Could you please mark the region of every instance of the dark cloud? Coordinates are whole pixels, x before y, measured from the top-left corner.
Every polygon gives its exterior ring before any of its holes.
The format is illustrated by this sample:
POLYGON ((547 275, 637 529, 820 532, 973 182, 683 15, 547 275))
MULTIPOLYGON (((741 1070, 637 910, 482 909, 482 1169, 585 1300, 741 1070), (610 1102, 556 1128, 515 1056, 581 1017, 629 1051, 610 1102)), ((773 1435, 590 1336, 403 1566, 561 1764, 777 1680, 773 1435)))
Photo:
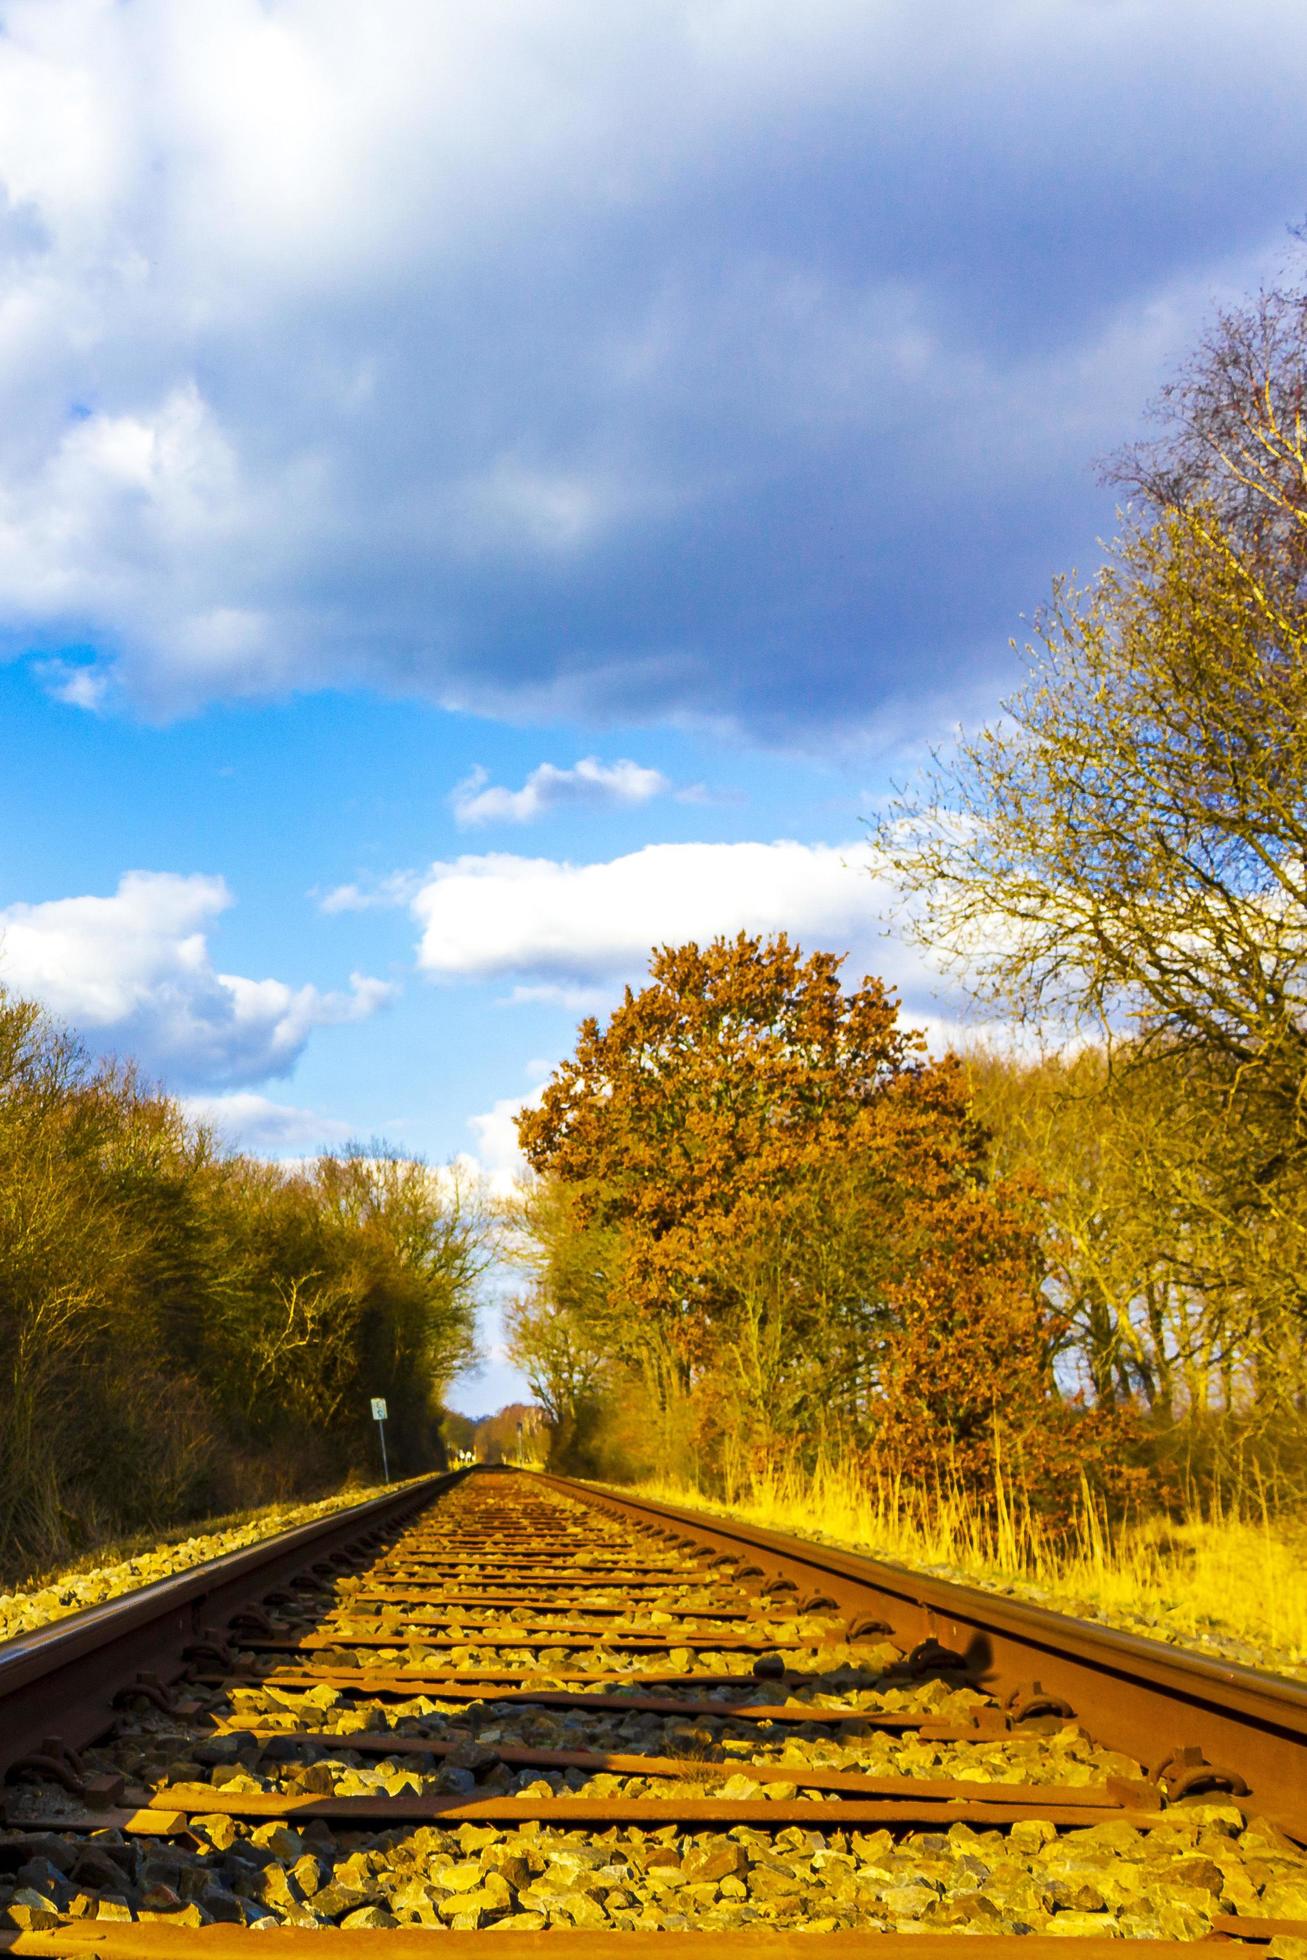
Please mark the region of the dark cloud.
POLYGON ((644 0, 614 17, 559 0, 475 14, 427 1, 206 8, 203 31, 182 37, 164 0, 106 13, 86 0, 12 7, 0 59, 1 97, 80 106, 64 142, 29 117, 0 140, 10 224, 9 462, 0 473, 0 604, 9 644, 91 641, 129 703, 165 715, 217 698, 355 681, 515 717, 734 719, 774 739, 870 722, 885 703, 1003 667, 1007 637, 1060 564, 1089 561, 1112 512, 1090 464, 1135 427, 1141 406, 1219 292, 1254 280, 1299 212, 1307 24, 1291 0, 1253 0, 1238 11, 1180 0, 938 6, 817 4, 805 12, 719 0, 644 0))

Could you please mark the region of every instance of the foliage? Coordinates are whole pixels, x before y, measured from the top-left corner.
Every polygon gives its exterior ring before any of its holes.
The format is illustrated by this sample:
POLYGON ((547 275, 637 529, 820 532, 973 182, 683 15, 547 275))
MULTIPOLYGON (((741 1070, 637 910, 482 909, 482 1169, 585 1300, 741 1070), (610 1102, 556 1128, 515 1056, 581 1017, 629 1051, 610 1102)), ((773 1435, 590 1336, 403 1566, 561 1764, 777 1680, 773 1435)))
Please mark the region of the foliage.
POLYGON ((980 1049, 965 1059, 976 1110, 990 1131, 996 1168, 1037 1182, 1048 1287, 1065 1323, 1057 1367, 1100 1406, 1140 1412, 1160 1483, 1176 1490, 1212 1492, 1257 1478, 1286 1502, 1307 1496, 1307 1426, 1302 1413, 1302 1337, 1281 1311, 1287 1247, 1257 1216, 1232 1217, 1225 1206, 1221 1140, 1211 1134, 1209 1092, 1186 1055, 1152 1056, 1145 1066, 1118 1045, 1032 1059, 980 1049))
POLYGON ((0 1539, 12 1564, 45 1562, 94 1537, 335 1481, 371 1461, 370 1394, 388 1396, 396 1468, 430 1463, 439 1451, 440 1388, 469 1351, 481 1229, 471 1194, 381 1150, 353 1150, 294 1169, 219 1154, 211 1137, 126 1068, 93 1066, 73 1039, 29 1003, 0 995, 0 1539))
POLYGON ((516 1366, 524 1373, 551 1428, 553 1457, 570 1469, 583 1472, 596 1468, 590 1447, 606 1393, 613 1384, 612 1350, 620 1344, 620 1324, 609 1311, 613 1271, 621 1244, 615 1230, 583 1222, 573 1189, 557 1179, 540 1180, 522 1192, 513 1213, 516 1257, 533 1274, 530 1294, 509 1304, 506 1316, 509 1352, 516 1366))
POLYGON ((1101 1397, 1140 1390, 1163 1416, 1201 1406, 1215 1380, 1228 1408, 1252 1397, 1268 1423, 1298 1420, 1307 1391, 1307 747, 1307 290, 1285 288, 1225 315, 1161 403, 1163 434, 1117 467, 1137 498, 1113 557, 1086 592, 1060 581, 1039 624, 1029 679, 997 723, 966 739, 884 817, 878 841, 916 905, 921 937, 959 962, 969 981, 1030 1023, 1091 1037, 1103 1055, 1065 1073, 1071 1096, 1049 1098, 1033 1076, 1026 1123, 1047 1128, 1034 1154, 1062 1192, 1057 1209, 1078 1272, 1063 1288, 1070 1309, 1092 1333, 1094 1391, 1101 1397), (1072 1115, 1096 1070, 1098 1109, 1072 1115))
POLYGON ((478 1460, 492 1464, 506 1463, 521 1467, 538 1467, 546 1455, 542 1411, 537 1405, 526 1403, 513 1403, 502 1408, 493 1415, 481 1419, 475 1426, 474 1446, 478 1460))
POLYGON ((1254 1486, 1236 1486, 1213 1501, 1113 1522, 1088 1489, 1055 1523, 1032 1508, 1001 1470, 983 1497, 947 1477, 924 1490, 844 1462, 822 1461, 814 1470, 790 1462, 726 1506, 693 1485, 652 1480, 639 1489, 654 1500, 733 1514, 761 1527, 846 1545, 855 1551, 984 1587, 1141 1634, 1204 1649, 1216 1657, 1307 1678, 1307 1544, 1301 1517, 1274 1519, 1254 1486))
POLYGON ((810 1460, 823 1448, 859 1454, 922 1481, 947 1458, 955 1474, 978 1485, 988 1478, 998 1437, 1048 1483, 1050 1437, 1076 1424, 1057 1393, 1050 1366, 1059 1325, 1045 1298, 1029 1190, 991 1181, 965 1078, 955 1061, 930 1062, 879 981, 843 991, 838 956, 745 936, 654 952, 647 987, 627 995, 606 1026, 584 1022, 575 1049, 518 1127, 538 1181, 525 1200, 534 1284, 512 1317, 515 1352, 560 1428, 560 1452, 669 1469, 697 1459, 735 1488, 799 1451, 810 1460))
POLYGON ((535 1326, 523 1301, 510 1304, 508 1324, 516 1362, 530 1378, 540 1404, 554 1423, 573 1416, 597 1391, 603 1379, 609 1349, 621 1341, 621 1316, 610 1311, 623 1246, 618 1230, 586 1216, 575 1187, 557 1178, 543 1178, 522 1187, 508 1209, 514 1241, 510 1256, 532 1273, 536 1292, 547 1295, 555 1310, 549 1327, 535 1326))

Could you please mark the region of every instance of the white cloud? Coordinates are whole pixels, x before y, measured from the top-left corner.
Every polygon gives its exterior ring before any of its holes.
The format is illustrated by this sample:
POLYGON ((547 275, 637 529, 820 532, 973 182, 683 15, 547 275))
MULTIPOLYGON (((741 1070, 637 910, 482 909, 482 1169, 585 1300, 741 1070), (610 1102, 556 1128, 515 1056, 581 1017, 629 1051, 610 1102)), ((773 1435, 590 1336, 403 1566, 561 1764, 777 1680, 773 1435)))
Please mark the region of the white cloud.
POLYGON ((421 874, 401 871, 387 875, 366 887, 354 882, 335 887, 318 898, 320 910, 328 914, 379 909, 391 909, 409 904, 422 886, 421 874))
POLYGON ((476 1139, 476 1148, 470 1160, 483 1177, 492 1196, 507 1196, 526 1172, 526 1164, 517 1143, 516 1119, 521 1110, 536 1103, 541 1092, 537 1089, 526 1095, 498 1099, 489 1111, 470 1117, 468 1126, 476 1139))
POLYGON ((188 1096, 182 1099, 185 1110, 192 1119, 213 1127, 224 1140, 257 1154, 278 1156, 316 1150, 349 1140, 349 1125, 305 1108, 276 1102, 254 1091, 232 1091, 221 1094, 188 1096))
POLYGON ((434 979, 520 978, 525 984, 592 985, 640 970, 654 945, 744 931, 788 931, 806 944, 869 949, 876 936, 876 898, 868 879, 854 868, 867 862, 866 846, 856 843, 831 847, 780 841, 771 843, 653 845, 609 861, 581 864, 503 854, 468 856, 435 866, 411 906, 422 927, 418 964, 434 979))
POLYGON ((471 1171, 481 1178, 491 1197, 508 1197, 529 1171, 518 1143, 516 1120, 523 1109, 537 1107, 556 1066, 552 1061, 537 1057, 528 1061, 522 1073, 531 1086, 525 1092, 496 1100, 488 1111, 469 1117, 467 1126, 476 1138, 476 1149, 464 1159, 471 1171))
MULTIPOLYGON (((140 699, 179 708, 217 697, 277 691, 302 667, 289 619, 274 620, 257 601, 248 576, 235 573, 235 558, 255 567, 279 521, 265 502, 272 484, 252 485, 245 480, 232 439, 190 377, 125 413, 92 412, 69 421, 24 467, 0 473, 0 600, 11 617, 41 623, 93 621, 97 637, 129 651, 133 685, 140 699)), ((119 664, 106 659, 77 667, 54 659, 38 667, 51 692, 71 705, 95 709, 104 705, 119 664)), ((303 470, 293 466, 282 488, 291 499, 308 493, 303 470)))
MULTIPOLYGON (((898 990, 907 1019, 940 1049, 989 1027, 970 1010, 961 991, 910 940, 893 885, 863 841, 828 846, 783 840, 766 843, 652 845, 612 860, 583 864, 503 854, 464 857, 434 865, 410 907, 421 928, 417 963, 435 981, 504 981, 509 1003, 544 1002, 576 1012, 603 1012, 628 982, 639 985, 653 947, 745 931, 764 934, 785 932, 803 948, 848 954, 843 971, 846 985, 872 974, 898 990)), ((504 1136, 510 1101, 481 1118, 491 1139, 504 1136)))
POLYGON ((1295 113, 1307 77, 1300 0, 1086 6, 1082 0, 942 0, 924 37, 911 0, 815 0, 799 11, 764 0, 638 0, 612 10, 573 0, 283 0, 9 1, 0 49, 0 608, 9 650, 98 649, 88 671, 45 670, 62 700, 93 709, 123 696, 152 712, 330 683, 372 684, 518 715, 557 708, 843 726, 888 687, 1005 630, 1063 544, 1093 537, 1103 506, 1079 488, 1084 458, 1119 438, 1218 286, 1246 287, 1290 211, 1299 169, 1295 113), (1012 248, 1011 211, 1041 240, 1040 306, 1031 309, 1029 254, 1012 248), (877 187, 874 225, 841 192, 853 180, 877 187), (1082 188, 1074 231, 1062 224, 1068 183, 1082 188), (1144 139, 1156 165, 1142 180, 1133 162, 1144 139))
POLYGON ((671 790, 671 783, 660 771, 623 758, 609 765, 592 756, 580 759, 572 768, 560 768, 546 761, 531 772, 519 790, 489 784, 486 772, 479 768, 455 788, 452 799, 456 821, 464 827, 496 822, 527 824, 561 807, 614 805, 637 806, 671 790))
POLYGON ((125 874, 112 896, 82 896, 0 908, 0 981, 16 993, 35 998, 97 1046, 131 1056, 172 1083, 245 1083, 290 1072, 314 1028, 367 1018, 394 992, 387 982, 353 974, 346 992, 216 971, 209 952, 208 931, 234 899, 219 877, 136 871, 125 874))
POLYGON ((72 663, 61 659, 37 661, 35 669, 49 696, 68 705, 96 714, 102 710, 111 691, 110 677, 104 670, 93 665, 72 663))

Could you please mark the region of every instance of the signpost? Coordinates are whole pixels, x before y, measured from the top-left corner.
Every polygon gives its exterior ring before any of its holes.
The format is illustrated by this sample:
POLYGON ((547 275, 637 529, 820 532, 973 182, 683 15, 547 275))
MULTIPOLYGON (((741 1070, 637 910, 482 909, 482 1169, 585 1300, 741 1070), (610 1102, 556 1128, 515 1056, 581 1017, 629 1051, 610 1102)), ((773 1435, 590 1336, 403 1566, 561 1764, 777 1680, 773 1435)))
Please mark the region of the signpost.
POLYGON ((371 1411, 373 1419, 378 1422, 383 1470, 383 1481, 388 1482, 389 1477, 384 1424, 388 1413, 386 1399, 374 1396, 371 1400, 371 1411))

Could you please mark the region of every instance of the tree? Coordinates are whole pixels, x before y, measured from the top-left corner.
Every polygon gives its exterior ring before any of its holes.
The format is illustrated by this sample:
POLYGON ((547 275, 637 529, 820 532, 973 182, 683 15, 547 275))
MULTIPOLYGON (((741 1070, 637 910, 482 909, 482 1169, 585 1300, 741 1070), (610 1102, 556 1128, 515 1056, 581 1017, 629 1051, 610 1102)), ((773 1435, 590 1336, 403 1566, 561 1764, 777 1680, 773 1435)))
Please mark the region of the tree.
POLYGON ((575 1051, 518 1124, 525 1154, 539 1176, 567 1193, 578 1244, 606 1246, 584 1288, 567 1288, 542 1252, 538 1290, 519 1316, 518 1341, 538 1353, 569 1324, 642 1385, 646 1436, 662 1469, 705 1450, 728 1477, 750 1475, 794 1449, 890 1447, 892 1381, 944 1426, 896 1430, 895 1465, 927 1476, 951 1440, 964 1454, 966 1473, 982 1480, 995 1423, 1037 1424, 1055 1397, 1049 1369, 1050 1337, 1030 1229, 985 1178, 985 1146, 958 1066, 925 1060, 921 1036, 900 1027, 893 996, 875 979, 844 992, 837 956, 743 935, 654 952, 647 987, 627 994, 606 1027, 584 1022, 575 1051), (960 1312, 951 1319, 958 1353, 969 1355, 966 1392, 930 1402, 925 1387, 942 1301, 933 1241, 944 1224, 954 1251, 960 1312), (992 1336, 966 1326, 972 1312, 989 1317, 992 1336), (999 1359, 1005 1353, 1023 1364, 1016 1379, 999 1359))
POLYGON ((514 1210, 509 1255, 531 1273, 530 1291, 510 1303, 506 1313, 509 1357, 526 1376, 551 1428, 550 1460, 562 1469, 586 1470, 594 1467, 590 1446, 605 1391, 609 1384, 617 1332, 610 1312, 611 1278, 617 1252, 616 1234, 599 1226, 586 1227, 580 1220, 573 1190, 555 1177, 539 1178, 523 1191, 514 1210))
POLYGON ((477 1422, 475 1433, 475 1448, 479 1460, 491 1464, 510 1463, 520 1466, 536 1466, 544 1457, 544 1417, 540 1408, 531 1403, 514 1403, 477 1422))
MULTIPOLYGON (((1298 584, 1307 566, 1307 508, 1303 495, 1307 390, 1307 286, 1295 283, 1292 268, 1282 284, 1260 291, 1250 303, 1222 310, 1179 375, 1164 387, 1150 417, 1163 431, 1156 440, 1127 446, 1108 466, 1104 476, 1139 494, 1149 509, 1188 515, 1206 506, 1246 560, 1259 563, 1274 577, 1298 584)), ((1307 229, 1296 229, 1298 263, 1307 229)))
POLYGON ((1307 612, 1263 581, 1222 535, 1206 537, 1173 517, 1129 537, 1087 595, 1060 586, 1042 624, 1029 685, 1004 705, 1005 720, 962 744, 913 799, 901 801, 882 827, 879 840, 909 891, 926 899, 923 935, 965 961, 976 980, 1028 1017, 1086 1018, 1108 1029, 1124 1015, 1144 1043, 1219 1057, 1283 1111, 1298 1107, 1307 1028, 1307 612))
POLYGON ((560 1067, 535 1109, 524 1109, 517 1122, 523 1151, 534 1170, 551 1173, 573 1189, 580 1224, 622 1229, 628 1253, 622 1281, 638 1312, 656 1318, 687 1365, 710 1324, 717 1304, 700 1256, 701 1232, 741 1203, 792 1183, 799 1154, 818 1133, 832 1147, 860 1109, 909 1068, 921 1039, 898 1029, 894 1001, 875 980, 847 996, 840 989, 837 957, 819 952, 805 960, 783 935, 768 944, 742 934, 736 940, 661 949, 651 957, 651 985, 626 995, 605 1030, 591 1017, 580 1027, 575 1056, 560 1067))
MULTIPOLYGON (((1110 1048, 1113 1068, 1158 1067, 1183 1074, 1185 1107, 1204 1147, 1174 1153, 1170 1168, 1176 1270, 1186 1285, 1229 1300, 1230 1274, 1241 1264, 1247 1311, 1261 1319, 1265 1351, 1280 1353, 1307 1300, 1307 597, 1306 295, 1282 290, 1225 316, 1163 402, 1164 438, 1128 454, 1118 469, 1140 498, 1110 561, 1085 592, 1060 581, 1038 623, 1028 679, 996 723, 960 743, 879 825, 878 842, 915 908, 920 936, 961 966, 974 986, 1028 1020, 1066 1032, 1087 1027, 1110 1048)), ((1280 1370, 1284 1390, 1300 1392, 1297 1366, 1280 1370)))
POLYGON ((1115 470, 1142 500, 1108 564, 1085 593, 1060 580, 1039 625, 1028 684, 1004 708, 1004 719, 967 741, 882 823, 879 840, 912 892, 927 898, 924 933, 964 957, 979 979, 1026 1013, 1064 1010, 1106 1022, 1124 1008, 1143 1037, 1219 1055, 1290 1108, 1301 1102, 1307 993, 1307 471, 1307 291, 1275 291, 1224 317, 1159 405, 1166 436, 1125 453, 1115 470))
POLYGON ((474 1285, 482 1260, 479 1206, 454 1180, 376 1147, 294 1168, 223 1156, 175 1101, 144 1083, 130 1066, 94 1064, 72 1035, 0 989, 0 1543, 6 1575, 106 1535, 337 1485, 372 1455, 367 1396, 384 1393, 397 1420, 391 1434, 406 1467, 423 1467, 439 1455, 439 1398, 449 1374, 470 1353, 474 1285))
POLYGON ((1143 1069, 1115 1068, 1104 1049, 1093 1047, 1026 1060, 982 1049, 965 1058, 977 1110, 991 1133, 996 1167, 1032 1175, 1039 1189, 1048 1283, 1065 1321, 1063 1357, 1099 1405, 1141 1403, 1162 1425, 1172 1422, 1184 1404, 1201 1408, 1238 1342, 1238 1331, 1201 1282, 1211 1280, 1210 1249, 1189 1244, 1190 1219, 1176 1201, 1184 1164, 1194 1156, 1198 1118, 1180 1060, 1143 1069))

